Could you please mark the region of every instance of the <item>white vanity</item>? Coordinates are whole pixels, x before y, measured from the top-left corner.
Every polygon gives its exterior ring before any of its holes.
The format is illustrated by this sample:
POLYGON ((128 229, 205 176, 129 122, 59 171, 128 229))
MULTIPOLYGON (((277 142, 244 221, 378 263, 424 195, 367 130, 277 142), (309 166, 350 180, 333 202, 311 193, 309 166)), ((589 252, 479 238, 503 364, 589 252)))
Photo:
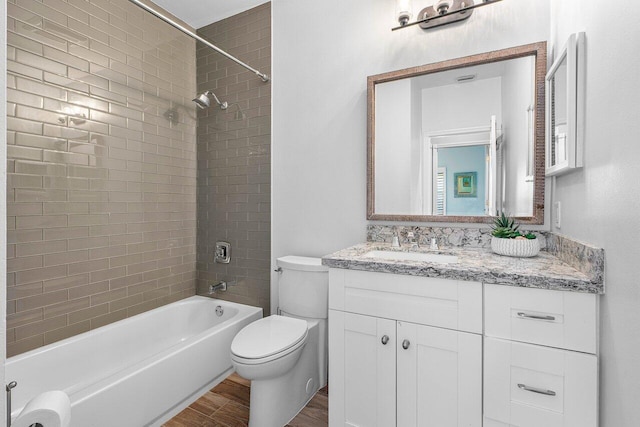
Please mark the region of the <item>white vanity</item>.
POLYGON ((387 248, 370 242, 324 257, 324 263, 330 266, 329 303, 329 426, 404 427, 420 426, 519 427, 596 427, 598 402, 597 345, 597 300, 602 288, 551 255, 543 254, 534 260, 510 259, 482 250, 456 249, 458 263, 446 263, 373 259, 365 254, 387 248), (528 288, 524 286, 542 286, 573 291, 528 288))
MULTIPOLYGON (((329 427, 598 427, 598 295, 604 292, 604 251, 553 233, 536 232, 548 250, 533 258, 509 258, 493 254, 488 248, 491 236, 488 228, 368 224, 367 242, 324 257, 322 262, 330 268, 329 299, 329 427), (429 243, 451 245, 446 251, 406 250, 429 243)), ((521 224, 544 224, 545 191, 545 83, 547 44, 541 42, 369 76, 367 82, 367 219, 377 221, 476 223, 491 223, 496 212, 513 212, 521 224)), ((558 111, 548 120, 555 136, 548 152, 548 173, 564 172, 563 152, 572 150, 558 142, 566 127, 558 111)), ((561 111, 561 79, 557 77, 556 97, 549 105, 561 111)))

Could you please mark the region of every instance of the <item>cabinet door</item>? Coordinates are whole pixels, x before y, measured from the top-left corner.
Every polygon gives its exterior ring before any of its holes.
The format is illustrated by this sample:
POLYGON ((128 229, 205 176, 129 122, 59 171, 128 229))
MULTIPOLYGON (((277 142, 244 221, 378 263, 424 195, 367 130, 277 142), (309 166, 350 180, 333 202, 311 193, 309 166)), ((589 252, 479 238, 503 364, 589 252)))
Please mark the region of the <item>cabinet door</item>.
POLYGON ((392 427, 396 425, 396 321, 330 310, 329 317, 329 382, 331 389, 329 396, 329 425, 333 427, 343 426, 356 427, 392 427))
POLYGON ((397 329, 397 422, 398 427, 426 426, 431 427, 480 427, 482 423, 482 339, 479 335, 403 322, 398 322, 397 329))
POLYGON ((597 391, 597 358, 593 355, 491 338, 486 338, 484 347, 485 355, 484 412, 485 426, 498 427, 576 427, 596 427, 598 402, 597 391))

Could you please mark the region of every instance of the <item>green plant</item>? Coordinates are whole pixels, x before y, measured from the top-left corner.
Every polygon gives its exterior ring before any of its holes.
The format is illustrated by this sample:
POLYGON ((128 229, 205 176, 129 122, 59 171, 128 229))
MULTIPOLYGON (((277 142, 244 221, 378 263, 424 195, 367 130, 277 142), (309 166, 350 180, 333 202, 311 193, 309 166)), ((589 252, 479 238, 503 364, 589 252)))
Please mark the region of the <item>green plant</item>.
POLYGON ((529 239, 534 239, 537 237, 532 233, 528 233, 524 234, 518 230, 520 225, 516 223, 514 219, 502 212, 501 215, 496 218, 492 227, 492 236, 499 238, 514 239, 519 237, 529 239))

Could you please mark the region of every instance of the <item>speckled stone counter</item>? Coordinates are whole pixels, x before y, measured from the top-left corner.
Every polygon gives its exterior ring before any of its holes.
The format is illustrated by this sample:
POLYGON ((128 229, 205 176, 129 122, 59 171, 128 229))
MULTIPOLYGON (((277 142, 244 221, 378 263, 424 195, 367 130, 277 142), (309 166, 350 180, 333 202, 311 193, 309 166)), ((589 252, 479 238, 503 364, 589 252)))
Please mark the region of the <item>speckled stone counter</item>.
POLYGON ((417 251, 453 255, 458 256, 458 262, 449 264, 419 261, 398 261, 364 257, 366 253, 376 250, 408 251, 408 248, 393 249, 389 243, 371 242, 354 246, 323 257, 322 263, 332 268, 338 268, 451 279, 462 280, 504 285, 601 294, 605 292, 601 276, 591 276, 579 271, 548 252, 542 250, 537 256, 530 258, 514 258, 497 255, 485 248, 451 247, 444 247, 437 251, 421 248, 417 251))

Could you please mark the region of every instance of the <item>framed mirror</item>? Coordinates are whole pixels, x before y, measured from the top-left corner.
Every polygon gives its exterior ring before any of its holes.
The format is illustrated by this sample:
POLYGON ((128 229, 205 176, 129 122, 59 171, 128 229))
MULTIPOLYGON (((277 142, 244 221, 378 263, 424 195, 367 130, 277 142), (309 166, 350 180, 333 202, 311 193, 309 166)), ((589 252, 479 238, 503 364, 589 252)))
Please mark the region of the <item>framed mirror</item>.
POLYGON ((368 106, 367 219, 394 221, 488 223, 503 210, 525 224, 542 224, 544 208, 545 98, 546 42, 531 44, 411 68, 368 77, 368 106))
POLYGON ((547 104, 546 141, 546 166, 545 171, 547 176, 560 175, 583 166, 584 115, 585 57, 584 49, 585 41, 585 32, 572 34, 554 62, 546 76, 547 104))

